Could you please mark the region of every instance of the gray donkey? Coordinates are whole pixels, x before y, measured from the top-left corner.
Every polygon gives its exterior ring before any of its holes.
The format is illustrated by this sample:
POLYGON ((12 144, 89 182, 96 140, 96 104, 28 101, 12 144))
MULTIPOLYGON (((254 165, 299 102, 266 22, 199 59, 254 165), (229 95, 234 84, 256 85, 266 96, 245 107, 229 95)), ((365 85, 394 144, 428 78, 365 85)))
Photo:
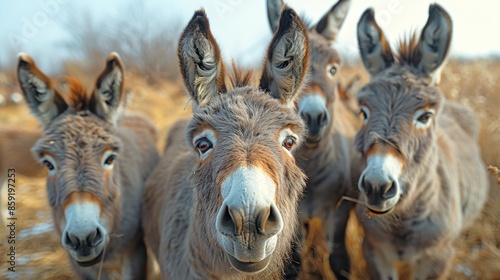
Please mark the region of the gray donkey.
POLYGON ((282 13, 278 29, 268 49, 259 88, 247 84, 251 81, 250 73, 237 75, 226 84, 225 69, 218 46, 210 30, 208 18, 203 10, 197 10, 180 37, 178 52, 181 71, 187 89, 193 101, 193 116, 190 121, 181 120, 170 130, 165 153, 147 182, 143 210, 143 224, 146 243, 158 258, 163 279, 279 279, 283 274, 283 270, 298 224, 297 214, 298 202, 305 186, 305 175, 296 164, 293 154, 302 141, 305 128, 295 109, 295 100, 301 91, 308 65, 308 52, 307 31, 293 9, 285 8, 282 13))
MULTIPOLYGON (((345 234, 350 211, 353 206, 351 202, 345 201, 337 208, 339 202, 342 196, 357 197, 358 193, 355 184, 362 169, 359 155, 354 148, 354 137, 361 123, 358 117, 352 114, 351 110, 339 95, 338 86, 339 82, 337 77, 342 65, 339 53, 330 44, 335 40, 347 14, 350 4, 350 0, 340 0, 322 17, 318 23, 310 28, 308 32, 310 52, 309 82, 304 95, 299 101, 299 113, 306 123, 308 129, 305 144, 298 150, 297 157, 299 165, 305 172, 308 178, 304 199, 300 203, 300 220, 303 227, 302 240, 307 240, 314 231, 312 224, 313 219, 320 219, 323 228, 321 232, 328 244, 330 266, 338 279, 347 279, 350 271, 350 262, 345 243, 345 234)), ((267 0, 269 22, 273 32, 276 28, 279 12, 283 4, 282 0, 267 0)), ((300 254, 296 248, 294 257, 297 268, 288 268, 290 278, 300 267, 300 254)))
POLYGON ((39 120, 43 127, 43 134, 32 149, 33 155, 48 169, 47 184, 48 196, 56 231, 60 235, 63 247, 68 251, 70 261, 77 275, 82 279, 97 279, 102 268, 101 279, 109 279, 108 266, 120 265, 122 269, 121 279, 146 279, 146 251, 140 225, 141 202, 144 182, 159 158, 156 148, 156 131, 152 123, 140 115, 120 115, 125 103, 123 88, 124 77, 122 65, 117 54, 113 53, 107 59, 105 68, 97 80, 95 90, 89 94, 75 78, 68 78, 69 93, 62 94, 48 77, 39 70, 32 59, 26 54, 19 54, 18 76, 19 82, 31 111, 39 120))
POLYGON ((358 41, 363 63, 372 76, 370 81, 358 94, 360 107, 364 117, 364 124, 356 137, 356 144, 367 164, 359 180, 358 186, 365 205, 358 204, 357 211, 358 218, 365 232, 363 250, 371 279, 399 279, 395 263, 402 262, 412 266, 412 279, 446 279, 453 259, 454 251, 453 243, 464 228, 470 225, 479 214, 485 202, 488 191, 486 168, 481 158, 477 141, 479 130, 475 115, 466 108, 446 100, 436 86, 443 65, 448 53, 452 32, 451 18, 441 6, 434 4, 429 7, 429 18, 419 38, 415 34, 407 40, 400 43, 398 53, 394 55, 382 31, 375 21, 373 9, 366 10, 358 24, 358 41))

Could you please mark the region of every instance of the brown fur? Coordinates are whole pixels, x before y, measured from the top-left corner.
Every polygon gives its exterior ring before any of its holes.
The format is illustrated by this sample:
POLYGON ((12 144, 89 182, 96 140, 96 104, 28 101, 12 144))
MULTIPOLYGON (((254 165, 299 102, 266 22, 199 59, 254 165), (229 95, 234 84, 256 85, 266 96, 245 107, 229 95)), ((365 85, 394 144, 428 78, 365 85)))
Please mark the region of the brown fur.
MULTIPOLYGON (((299 94, 307 63, 307 56, 297 54, 293 70, 281 71, 269 56, 265 62, 268 73, 261 78, 266 85, 274 84, 276 79, 286 79, 300 82, 293 84, 282 84, 281 89, 265 87, 261 90, 241 83, 251 81, 250 76, 237 74, 232 80, 233 88, 221 90, 221 83, 212 82, 224 76, 220 70, 221 65, 208 68, 213 64, 205 65, 201 62, 208 57, 222 63, 215 40, 211 34, 205 12, 201 10, 196 12, 181 37, 179 45, 179 55, 181 69, 188 91, 193 99, 193 117, 189 120, 180 120, 169 132, 164 155, 146 183, 146 192, 144 197, 143 222, 146 243, 154 252, 159 262, 163 279, 279 279, 282 275, 282 271, 297 225, 296 211, 299 198, 303 190, 305 176, 295 163, 295 159, 277 141, 280 131, 288 128, 299 136, 300 142, 304 129, 302 121, 288 104, 299 94), (230 264, 228 254, 219 243, 217 237, 216 218, 224 200, 220 185, 238 168, 243 166, 260 167, 276 184, 274 201, 283 218, 283 230, 277 234, 277 245, 272 253, 270 262, 264 270, 250 274, 240 272, 230 264), (207 157, 202 159, 192 141, 197 134, 209 129, 217 140, 207 157), (192 85, 195 81, 209 72, 216 74, 208 79, 202 79, 198 89, 192 85), (288 93, 287 98, 280 95, 284 91, 288 93), (277 72, 288 77, 276 76, 277 72), (200 88, 206 95, 199 95, 200 88), (195 65, 192 61, 198 61, 201 65, 195 65), (197 48, 198 52, 192 52, 192 48, 197 48)), ((298 52, 307 52, 308 47, 300 21, 294 11, 285 9, 288 33, 282 32, 273 39, 276 48, 282 48, 284 44, 298 52), (288 35, 303 38, 297 42, 290 41, 288 35)), ((249 252, 254 245, 252 235, 245 225, 242 235, 235 236, 243 243, 248 244, 249 252)), ((272 50, 272 54, 281 60, 280 54, 272 50)), ((248 229, 256 226, 249 220, 248 229)))
MULTIPOLYGON (((343 195, 352 197, 358 195, 354 184, 360 172, 359 156, 354 149, 354 136, 360 124, 359 120, 352 112, 353 108, 349 107, 350 100, 345 96, 340 97, 338 75, 342 67, 341 55, 331 46, 346 16, 349 5, 349 1, 342 0, 335 4, 321 19, 318 24, 311 27, 308 32, 311 49, 308 84, 304 91, 304 98, 311 96, 320 96, 325 100, 324 108, 329 116, 329 122, 317 132, 309 126, 308 139, 298 152, 298 163, 308 177, 307 185, 304 199, 300 203, 300 209, 299 214, 302 226, 302 240, 313 240, 308 236, 309 221, 319 219, 323 222, 323 237, 327 243, 331 267, 337 278, 344 279, 350 270, 349 257, 345 244, 345 233, 350 210, 352 206, 351 202, 345 201, 340 209, 335 208, 343 195), (335 73, 328 72, 334 66, 335 73)), ((301 255, 318 255, 318 267, 307 267, 306 274, 319 274, 323 277, 332 277, 324 273, 323 257, 313 251, 317 249, 307 247, 315 244, 304 244, 301 255)), ((275 25, 271 19, 276 6, 282 1, 270 1, 268 3, 268 16, 270 20, 271 28, 275 25)), ((290 277, 295 273, 291 270, 290 277)))
MULTIPOLYGON (((144 279, 146 271, 146 251, 142 239, 142 232, 140 226, 140 206, 143 184, 150 171, 159 159, 155 144, 156 134, 153 124, 141 115, 117 115, 118 107, 123 106, 123 90, 118 85, 123 79, 122 67, 117 54, 111 55, 107 62, 107 68, 100 76, 95 90, 90 94, 75 78, 67 78, 69 91, 64 97, 49 83, 39 83, 48 80, 36 67, 32 59, 23 53, 20 57, 18 76, 29 106, 33 114, 39 118, 44 126, 43 134, 32 149, 33 155, 39 160, 46 155, 51 155, 56 164, 55 173, 47 176, 47 190, 56 231, 62 236, 66 223, 64 209, 73 201, 92 201, 100 205, 101 219, 106 228, 110 239, 105 249, 103 279, 108 279, 110 275, 106 267, 113 262, 123 267, 121 277, 125 279, 144 279), (103 153, 112 150, 118 155, 112 170, 105 170, 101 165, 103 153), (47 112, 39 108, 50 108, 54 100, 64 100, 55 106, 56 110, 47 112), (104 94, 100 93, 107 87, 98 85, 102 79, 110 84, 104 94), (112 122, 115 118, 119 118, 117 123, 112 122), (48 94, 44 99, 39 97, 48 94), (97 104, 105 100, 105 104, 97 104)), ((80 267, 71 256, 70 261, 77 275, 83 279, 97 279, 99 264, 88 267, 80 267)))
MULTIPOLYGON (((394 156, 403 163, 400 178, 392 178, 400 185, 401 196, 394 206, 385 214, 369 217, 370 210, 363 205, 358 205, 357 214, 365 233, 363 249, 371 279, 398 279, 396 264, 401 262, 409 265, 412 279, 446 279, 451 268, 454 252, 453 243, 464 228, 470 225, 478 215, 487 197, 488 189, 486 169, 480 155, 478 143, 478 124, 473 112, 446 99, 435 85, 435 81, 439 79, 438 70, 446 59, 452 32, 450 17, 442 7, 434 3, 429 10, 429 19, 419 40, 414 36, 409 40, 400 44, 397 62, 372 74, 372 80, 358 94, 360 105, 365 106, 371 113, 366 123, 356 136, 357 147, 366 160, 374 153, 394 156), (428 127, 417 127, 413 124, 416 112, 421 109, 434 111, 428 127)), ((367 25, 377 25, 372 16, 374 11, 367 10, 360 20, 358 32, 363 33, 367 25)), ((360 48, 364 58, 370 55, 367 48, 360 48)), ((358 184, 366 187, 363 176, 358 184)), ((361 198, 367 198, 370 193, 365 191, 361 198)), ((380 29, 380 38, 386 38, 380 29)), ((366 35, 359 34, 360 41, 366 35)), ((370 70, 369 63, 365 62, 365 66, 370 70)), ((375 45, 381 42, 372 41, 375 45)))

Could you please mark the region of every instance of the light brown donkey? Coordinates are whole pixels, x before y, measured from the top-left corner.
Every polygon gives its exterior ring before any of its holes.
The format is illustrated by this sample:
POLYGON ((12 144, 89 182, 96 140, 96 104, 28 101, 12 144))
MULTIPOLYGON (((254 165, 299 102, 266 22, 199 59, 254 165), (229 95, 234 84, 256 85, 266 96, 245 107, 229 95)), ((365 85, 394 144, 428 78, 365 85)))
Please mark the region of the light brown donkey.
MULTIPOLYGON (((359 157, 354 148, 354 136, 361 123, 358 117, 352 114, 348 106, 348 101, 343 102, 338 90, 338 72, 341 71, 342 63, 340 55, 331 45, 335 39, 346 17, 350 4, 349 0, 340 0, 322 17, 318 23, 310 28, 308 34, 311 51, 310 52, 309 82, 304 95, 298 102, 299 113, 306 123, 308 129, 305 144, 296 152, 299 165, 305 172, 308 177, 304 199, 300 203, 300 219, 303 226, 302 240, 311 239, 316 232, 310 224, 314 219, 322 221, 321 239, 326 239, 328 248, 330 266, 338 279, 347 279, 350 269, 349 257, 345 244, 345 234, 348 218, 353 204, 345 200, 338 209, 338 203, 342 196, 357 196, 357 189, 355 185, 360 172, 359 157)), ((282 0, 268 0, 268 17, 272 30, 275 30, 279 11, 283 5, 282 0)), ((296 249, 294 257, 298 270, 300 258, 296 249)), ((304 247, 301 255, 319 255, 316 253, 306 254, 310 248, 304 247)), ((318 269, 311 269, 309 264, 307 273, 319 273, 318 269)), ((289 276, 293 275, 293 269, 289 270, 289 276)), ((322 259, 315 261, 322 263, 322 259)))
POLYGON ((396 267, 397 262, 408 263, 413 269, 412 279, 446 279, 453 259, 454 252, 453 243, 465 227, 471 224, 478 215, 486 199, 488 191, 486 168, 481 158, 477 141, 479 130, 475 115, 466 108, 446 100, 436 86, 441 68, 448 54, 452 31, 452 22, 447 12, 436 3, 429 8, 429 18, 419 38, 415 35, 408 40, 400 43, 398 53, 394 56, 382 31, 374 19, 374 11, 370 8, 363 14, 358 24, 358 39, 362 59, 372 79, 358 94, 360 107, 364 117, 364 125, 356 137, 357 146, 367 163, 359 181, 360 197, 367 205, 358 205, 357 214, 365 233, 363 248, 368 266, 368 271, 372 279, 398 279, 396 267))
POLYGON ((47 184, 48 197, 56 230, 60 236, 63 247, 67 249, 70 261, 77 275, 84 279, 98 279, 100 265, 104 268, 100 279, 108 279, 107 265, 117 264, 122 266, 122 279, 145 279, 146 261, 146 251, 140 226, 141 202, 144 182, 159 158, 155 145, 156 139, 155 129, 151 122, 138 115, 121 115, 126 97, 123 91, 124 76, 121 61, 116 53, 112 53, 107 59, 105 68, 97 80, 95 90, 89 94, 76 79, 69 79, 69 92, 63 95, 53 86, 53 82, 37 68, 32 59, 26 54, 19 54, 18 79, 32 113, 38 118, 43 127, 43 134, 32 150, 34 156, 48 169, 47 184))
POLYGON ((293 154, 303 137, 304 125, 294 108, 294 101, 301 91, 308 65, 308 47, 306 29, 292 9, 284 8, 278 29, 269 46, 259 90, 254 86, 246 85, 251 77, 247 75, 239 75, 232 79, 232 85, 226 84, 224 66, 218 46, 211 33, 207 16, 203 10, 197 11, 182 34, 179 43, 178 53, 184 81, 193 101, 193 118, 189 121, 180 121, 170 130, 165 153, 147 182, 143 212, 143 224, 146 243, 158 257, 163 279, 276 279, 282 276, 284 263, 287 259, 293 237, 298 225, 297 214, 298 200, 303 191, 306 175, 296 166, 293 154))

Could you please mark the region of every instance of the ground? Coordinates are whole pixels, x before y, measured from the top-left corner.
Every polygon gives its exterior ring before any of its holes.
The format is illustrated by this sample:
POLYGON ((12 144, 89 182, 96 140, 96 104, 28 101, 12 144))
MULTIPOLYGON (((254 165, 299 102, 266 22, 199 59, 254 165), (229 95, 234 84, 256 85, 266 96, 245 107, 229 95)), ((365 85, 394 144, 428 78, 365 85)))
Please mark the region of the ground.
MULTIPOLYGON (((1 257, 0 268, 0 278, 11 279, 70 279, 74 278, 58 237, 53 231, 43 178, 18 176, 16 198, 18 202, 17 212, 16 245, 17 262, 15 274, 6 270, 8 265, 5 261, 8 248, 5 237, 1 239, 0 246, 1 257)), ((447 97, 471 108, 476 112, 481 122, 481 131, 480 142, 483 158, 487 165, 500 166, 500 115, 497 110, 500 106, 500 93, 496 93, 500 86, 500 61, 483 61, 450 61, 443 73, 440 87, 447 97)), ((496 185, 496 179, 492 174, 489 200, 480 217, 470 229, 466 230, 456 244, 457 251, 450 279, 500 279, 500 186, 496 185)), ((144 112, 153 119, 162 137, 157 147, 161 148, 169 127, 178 119, 190 115, 191 103, 186 106, 187 100, 180 82, 158 82, 153 86, 149 85, 146 78, 127 73, 126 84, 133 96, 129 109, 144 112)), ((30 127, 35 128, 38 124, 22 103, 20 106, 11 106, 0 108, 0 124, 6 125, 30 127)), ((349 229, 349 245, 351 249, 353 269, 351 279, 365 279, 364 264, 360 250, 361 234, 355 220, 351 221, 349 229)), ((344 69, 342 79, 350 78, 360 73, 365 82, 368 76, 360 66, 344 69)))

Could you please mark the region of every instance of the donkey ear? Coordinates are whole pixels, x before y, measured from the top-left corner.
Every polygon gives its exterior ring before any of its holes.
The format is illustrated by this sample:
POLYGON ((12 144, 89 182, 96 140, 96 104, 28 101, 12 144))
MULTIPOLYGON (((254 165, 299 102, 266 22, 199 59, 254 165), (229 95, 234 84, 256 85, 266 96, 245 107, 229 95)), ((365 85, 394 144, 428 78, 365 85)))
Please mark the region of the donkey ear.
POLYGON ((357 26, 357 33, 358 41, 361 57, 365 67, 372 76, 378 73, 388 67, 395 61, 389 44, 387 41, 383 32, 376 22, 374 16, 374 10, 370 8, 364 12, 357 26))
POLYGON ((218 93, 226 92, 225 77, 225 68, 221 57, 220 50, 211 32, 208 19, 204 10, 197 10, 181 35, 178 46, 178 56, 180 65, 180 69, 186 86, 196 105, 201 106, 207 104, 211 97, 218 93))
POLYGON ((24 53, 20 53, 18 56, 19 58, 17 72, 19 84, 24 94, 28 106, 33 114, 38 118, 42 125, 46 126, 57 116, 67 109, 68 105, 60 94, 55 89, 52 85, 50 79, 42 72, 38 68, 30 56, 24 53))
POLYGON ((309 58, 309 47, 307 34, 307 30, 294 10, 286 6, 281 14, 278 30, 274 35, 267 52, 267 56, 265 60, 263 73, 260 82, 260 88, 270 93, 274 98, 279 99, 285 104, 290 107, 294 107, 294 102, 297 96, 301 91, 308 68, 309 58))
POLYGON ((350 0, 340 0, 323 16, 315 27, 313 27, 317 32, 327 39, 332 41, 335 40, 338 33, 345 19, 350 6, 350 0))
POLYGON ((125 95, 123 91, 123 86, 124 76, 122 63, 118 54, 114 52, 107 57, 105 68, 99 76, 96 82, 95 90, 91 98, 91 109, 95 114, 108 121, 114 122, 114 121, 125 104, 125 95))
POLYGON ((272 32, 274 33, 277 29, 279 24, 279 20, 282 9, 284 5, 283 0, 267 0, 267 11, 268 19, 270 26, 272 32))
POLYGON ((452 34, 452 23, 450 15, 440 6, 437 3, 429 6, 429 18, 422 32, 419 44, 419 48, 421 55, 421 60, 415 63, 424 73, 432 77, 434 82, 439 82, 440 76, 440 66, 442 66, 447 56, 449 50, 452 34))

